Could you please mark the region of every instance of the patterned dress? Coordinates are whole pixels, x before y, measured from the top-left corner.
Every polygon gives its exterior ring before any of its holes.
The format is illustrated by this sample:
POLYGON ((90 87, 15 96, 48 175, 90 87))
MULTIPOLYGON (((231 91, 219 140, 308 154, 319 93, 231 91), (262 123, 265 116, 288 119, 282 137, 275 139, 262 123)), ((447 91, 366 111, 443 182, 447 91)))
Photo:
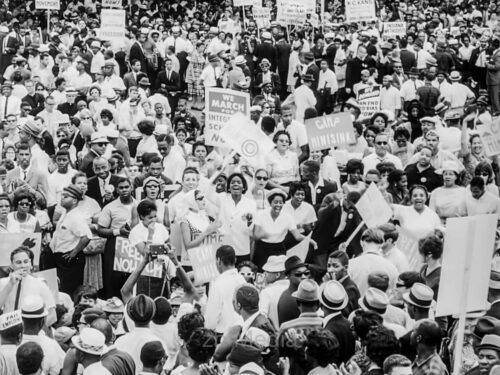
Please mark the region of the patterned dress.
POLYGON ((188 92, 190 96, 197 96, 201 97, 204 96, 204 89, 203 85, 200 85, 199 81, 201 73, 205 67, 206 63, 204 56, 200 54, 196 51, 194 51, 190 58, 190 61, 186 73, 186 81, 188 85, 188 92))

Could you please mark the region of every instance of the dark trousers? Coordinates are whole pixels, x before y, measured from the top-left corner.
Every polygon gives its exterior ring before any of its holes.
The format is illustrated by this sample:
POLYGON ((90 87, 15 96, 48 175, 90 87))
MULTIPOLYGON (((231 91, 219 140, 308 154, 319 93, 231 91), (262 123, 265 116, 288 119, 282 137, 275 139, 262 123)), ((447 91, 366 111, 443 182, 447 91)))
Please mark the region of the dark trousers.
POLYGON ((173 120, 176 109, 177 111, 177 106, 179 99, 179 98, 177 95, 173 96, 169 96, 171 95, 167 96, 167 99, 171 108, 171 119, 173 120))
POLYGON ((487 86, 488 90, 488 95, 491 103, 492 113, 497 115, 500 111, 500 85, 489 85, 487 86))
POLYGON ((105 250, 102 255, 103 279, 103 288, 100 292, 100 297, 104 299, 108 299, 114 296, 121 298, 121 289, 126 281, 129 275, 128 273, 121 272, 113 270, 114 264, 115 252, 116 238, 113 237, 108 239, 105 246, 105 250))
POLYGON ((85 259, 85 255, 81 251, 75 258, 70 261, 68 261, 63 257, 64 253, 54 253, 55 262, 56 264, 57 274, 60 283, 59 290, 72 296, 77 287, 83 284, 84 277, 85 259))
POLYGON ((131 158, 136 156, 137 148, 137 147, 142 138, 135 138, 133 139, 128 139, 127 143, 128 143, 129 150, 131 158))

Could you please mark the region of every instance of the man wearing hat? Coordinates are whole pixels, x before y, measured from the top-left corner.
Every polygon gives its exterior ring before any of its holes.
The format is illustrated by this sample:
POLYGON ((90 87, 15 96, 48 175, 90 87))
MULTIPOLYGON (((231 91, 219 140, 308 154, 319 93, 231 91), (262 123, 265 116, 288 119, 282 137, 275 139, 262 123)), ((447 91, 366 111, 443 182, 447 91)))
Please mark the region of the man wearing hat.
POLYGON ((293 338, 299 331, 306 336, 309 332, 323 327, 323 319, 318 315, 320 305, 319 298, 319 288, 316 282, 311 279, 306 279, 301 281, 296 291, 291 295, 295 299, 300 312, 300 315, 295 319, 282 323, 279 331, 277 340, 279 352, 281 357, 288 357, 290 361, 290 374, 297 374, 306 373, 311 369, 303 367, 311 364, 304 362, 305 356, 305 349, 303 345, 298 345, 293 338))
POLYGON ((60 280, 60 286, 61 290, 71 295, 77 287, 83 284, 83 273, 85 265, 85 257, 82 251, 88 244, 92 235, 84 217, 77 207, 79 201, 83 200, 83 195, 80 189, 76 185, 71 185, 63 189, 61 196, 61 206, 66 209, 66 213, 59 219, 50 244, 52 250, 54 254, 57 268, 57 273, 60 280))
POLYGON ((272 34, 266 31, 261 33, 261 43, 257 44, 254 51, 254 55, 257 59, 259 66, 265 58, 270 64, 269 68, 272 72, 276 72, 277 62, 277 52, 276 47, 273 45, 272 34))
POLYGON ((304 82, 303 77, 305 75, 310 75, 313 79, 311 88, 316 95, 317 92, 320 69, 316 63, 314 54, 311 52, 307 52, 303 54, 304 65, 300 74, 300 78, 297 82, 296 87, 299 87, 300 83, 304 82))
POLYGON ((109 59, 105 61, 102 67, 102 72, 104 76, 104 82, 102 86, 103 92, 107 89, 118 90, 116 91, 122 92, 126 90, 126 87, 121 77, 117 75, 115 71, 117 64, 114 59, 109 59))
POLYGON ((3 313, 0 317, 0 351, 2 354, 2 358, 4 361, 2 367, 6 374, 16 374, 18 371, 16 363, 16 349, 22 343, 23 329, 23 324, 21 314, 19 310, 15 310, 15 311, 3 313))
POLYGON ((357 51, 356 57, 352 59, 347 62, 346 75, 346 92, 349 96, 353 96, 353 85, 361 81, 361 71, 372 67, 376 67, 376 62, 372 57, 368 55, 365 45, 359 45, 357 51))
POLYGON ((500 320, 500 272, 495 271, 491 271, 490 276, 489 286, 488 293, 488 301, 491 305, 489 309, 486 314, 486 316, 490 316, 500 320))
POLYGON ((24 298, 21 303, 21 314, 23 322, 23 334, 22 343, 30 342, 34 342, 38 344, 42 347, 44 354, 44 360, 42 364, 42 369, 44 374, 59 374, 63 366, 65 356, 64 352, 56 341, 41 332, 45 325, 45 321, 48 314, 45 304, 41 296, 37 295, 32 295, 24 298))
POLYGON ((250 86, 251 80, 250 74, 246 75, 243 69, 249 69, 246 66, 246 58, 242 55, 237 55, 234 61, 233 69, 228 72, 228 87, 234 90, 248 92, 250 86))
POLYGON ((315 93, 313 90, 313 86, 315 79, 312 74, 305 74, 301 76, 301 80, 302 84, 294 91, 293 95, 291 95, 284 101, 283 106, 287 106, 294 103, 296 107, 295 119, 300 123, 304 123, 305 110, 309 108, 315 108, 317 101, 315 93))
POLYGON ((493 366, 500 364, 500 336, 496 334, 488 334, 483 337, 480 345, 477 347, 478 357, 478 367, 480 375, 487 374, 492 374, 491 370, 493 366))
POLYGON ((291 256, 285 260, 285 274, 289 281, 287 289, 282 293, 278 299, 278 317, 279 325, 283 324, 283 323, 296 318, 300 315, 297 305, 296 300, 292 295, 297 289, 301 281, 310 278, 310 272, 304 262, 297 256, 291 256))
POLYGON ((100 72, 105 63, 105 58, 102 52, 101 51, 101 42, 97 40, 93 40, 90 44, 89 53, 92 55, 90 63, 90 73, 93 75, 100 72))
POLYGON ((87 177, 92 177, 95 173, 93 169, 93 160, 103 155, 104 155, 109 142, 106 136, 101 132, 94 132, 91 136, 89 152, 84 156, 82 161, 80 165, 80 171, 86 173, 87 177))
POLYGON ((452 71, 449 76, 451 83, 451 88, 449 92, 449 97, 444 99, 449 103, 451 109, 455 108, 459 108, 463 107, 472 100, 475 99, 475 95, 469 87, 461 83, 460 82, 462 78, 461 74, 457 71, 452 71))
POLYGON ((270 70, 271 66, 271 62, 267 58, 263 58, 259 65, 260 71, 256 76, 254 83, 254 94, 257 95, 262 84, 270 82, 273 88, 273 93, 280 92, 281 88, 281 83, 280 76, 276 73, 270 70))
POLYGON ((469 62, 471 68, 471 72, 476 82, 478 82, 480 88, 483 89, 487 88, 486 82, 487 72, 487 64, 489 60, 489 40, 488 36, 481 36, 479 39, 479 46, 478 46, 472 50, 469 62))
POLYGON ((348 295, 340 282, 336 280, 331 280, 321 286, 319 298, 321 304, 321 308, 324 313, 323 327, 327 329, 333 333, 339 342, 339 355, 337 359, 336 364, 346 363, 354 355, 355 349, 355 339, 348 320, 342 315, 342 311, 347 305, 349 301, 348 295))
POLYGON ((146 343, 154 341, 159 341, 164 349, 166 348, 165 343, 154 334, 150 327, 150 323, 154 316, 155 312, 155 303, 151 298, 143 294, 140 294, 128 301, 126 308, 127 313, 134 323, 135 329, 127 333, 116 340, 116 345, 117 349, 128 353, 133 357, 136 369, 142 368, 141 355, 142 348, 146 343))
POLYGON ((285 254, 280 256, 270 256, 263 267, 266 287, 260 292, 259 299, 259 311, 265 313, 272 323, 275 329, 279 329, 278 310, 278 302, 281 295, 289 286, 289 282, 286 278, 285 273, 285 264, 286 258, 285 254))
POLYGON ((112 375, 102 364, 100 360, 101 356, 105 351, 106 348, 105 343, 105 335, 96 329, 88 327, 84 327, 78 336, 73 336, 71 340, 76 350, 76 361, 84 366, 84 373, 94 374, 112 375))
POLYGON ((13 87, 12 82, 6 82, 1 85, 0 108, 0 121, 5 120, 7 115, 12 114, 19 116, 20 114, 21 99, 17 97, 12 95, 13 87))
POLYGON ((400 90, 402 99, 404 103, 403 108, 406 110, 412 100, 417 99, 417 92, 418 88, 423 87, 423 82, 417 78, 419 78, 419 73, 418 68, 412 67, 408 73, 409 79, 402 84, 400 90))

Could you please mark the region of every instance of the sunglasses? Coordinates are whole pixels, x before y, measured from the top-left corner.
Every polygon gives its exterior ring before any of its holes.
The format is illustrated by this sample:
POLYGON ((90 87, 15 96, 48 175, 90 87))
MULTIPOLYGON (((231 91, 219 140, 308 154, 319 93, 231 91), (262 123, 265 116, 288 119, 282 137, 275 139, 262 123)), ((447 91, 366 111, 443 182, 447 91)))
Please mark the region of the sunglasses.
POLYGON ((295 273, 292 274, 292 276, 299 277, 306 276, 310 276, 310 272, 308 269, 307 271, 295 273))
POLYGON ((32 204, 29 202, 19 202, 18 205, 21 206, 29 206, 32 204))
POLYGON ((376 142, 377 145, 388 145, 388 142, 376 142))
POLYGON ((476 173, 476 176, 480 176, 489 177, 490 174, 487 172, 482 172, 480 173, 476 173))
POLYGON ((256 180, 258 180, 267 181, 268 179, 268 177, 262 176, 256 176, 256 180))
POLYGON ((95 143, 100 147, 108 146, 107 145, 107 143, 95 143))

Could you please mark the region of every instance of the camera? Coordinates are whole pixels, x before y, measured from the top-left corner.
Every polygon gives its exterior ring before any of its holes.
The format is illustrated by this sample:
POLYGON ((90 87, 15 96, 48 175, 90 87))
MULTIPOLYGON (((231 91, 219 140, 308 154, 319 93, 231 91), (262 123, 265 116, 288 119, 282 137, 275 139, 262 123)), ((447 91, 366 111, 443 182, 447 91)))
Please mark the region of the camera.
POLYGON ((158 258, 159 255, 167 255, 169 250, 166 246, 162 244, 163 245, 151 245, 150 248, 150 253, 152 258, 154 259, 158 258))

